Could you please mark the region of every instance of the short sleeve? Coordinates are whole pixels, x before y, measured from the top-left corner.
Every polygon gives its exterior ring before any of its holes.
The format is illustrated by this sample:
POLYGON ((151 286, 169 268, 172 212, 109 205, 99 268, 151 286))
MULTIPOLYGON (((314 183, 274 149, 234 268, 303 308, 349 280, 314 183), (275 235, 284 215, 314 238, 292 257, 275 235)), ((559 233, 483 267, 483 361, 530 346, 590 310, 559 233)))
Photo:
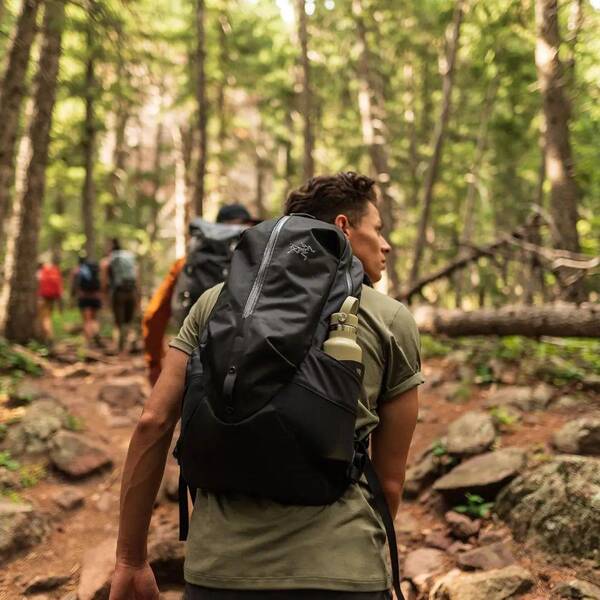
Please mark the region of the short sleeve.
POLYGON ((384 402, 393 398, 423 383, 424 379, 421 373, 420 342, 419 332, 413 317, 405 306, 401 305, 391 322, 389 326, 389 335, 387 347, 387 357, 383 391, 380 400, 384 402))
POLYGON ((223 284, 219 284, 203 293, 194 305, 185 319, 178 333, 168 345, 190 355, 198 345, 199 341, 200 332, 204 327, 221 291, 223 284))

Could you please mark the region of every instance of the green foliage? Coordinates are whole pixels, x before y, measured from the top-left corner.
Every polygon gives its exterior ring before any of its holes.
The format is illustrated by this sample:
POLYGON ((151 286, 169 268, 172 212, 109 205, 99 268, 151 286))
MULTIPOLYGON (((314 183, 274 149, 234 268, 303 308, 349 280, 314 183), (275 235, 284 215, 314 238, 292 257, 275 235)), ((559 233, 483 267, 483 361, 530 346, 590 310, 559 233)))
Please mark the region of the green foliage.
POLYGON ((472 517, 485 519, 489 517, 494 506, 494 502, 486 502, 485 499, 478 495, 466 492, 465 497, 465 503, 455 506, 454 510, 459 513, 466 514, 472 517))
POLYGON ((16 460, 12 458, 9 451, 2 451, 0 454, 0 466, 4 467, 11 471, 17 471, 21 467, 20 463, 16 460))
POLYGON ((494 407, 489 410, 490 414, 494 420, 496 422, 500 425, 509 428, 516 424, 518 420, 517 416, 509 411, 504 407, 494 407))
POLYGON ((0 373, 25 373, 30 375, 39 376, 43 370, 29 357, 15 350, 5 339, 0 337, 0 373))
POLYGON ((64 425, 66 429, 76 432, 84 430, 85 426, 84 422, 81 418, 71 414, 72 413, 68 413, 65 417, 64 421, 64 425))
POLYGON ((449 354, 452 350, 452 346, 436 337, 427 334, 421 335, 421 352, 424 359, 443 357, 449 354))
POLYGON ((443 440, 436 440, 433 445, 432 448, 432 455, 436 457, 440 457, 444 456, 448 454, 446 447, 442 441, 443 440))
POLYGON ((29 488, 34 486, 47 476, 46 466, 42 463, 33 464, 23 465, 19 470, 20 484, 22 488, 29 488))
POLYGON ((8 426, 4 423, 0 423, 0 442, 2 442, 5 438, 8 432, 8 426))

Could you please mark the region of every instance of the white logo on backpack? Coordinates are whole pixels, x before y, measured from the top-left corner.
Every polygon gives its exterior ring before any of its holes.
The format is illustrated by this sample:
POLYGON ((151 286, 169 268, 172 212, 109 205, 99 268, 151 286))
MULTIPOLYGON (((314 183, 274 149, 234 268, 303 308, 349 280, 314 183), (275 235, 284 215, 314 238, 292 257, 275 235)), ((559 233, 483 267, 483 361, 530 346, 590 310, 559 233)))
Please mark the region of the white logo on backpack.
POLYGON ((293 253, 297 254, 302 256, 305 261, 307 260, 309 253, 315 254, 316 252, 312 247, 304 242, 296 243, 291 242, 290 245, 290 249, 288 250, 288 254, 293 253))

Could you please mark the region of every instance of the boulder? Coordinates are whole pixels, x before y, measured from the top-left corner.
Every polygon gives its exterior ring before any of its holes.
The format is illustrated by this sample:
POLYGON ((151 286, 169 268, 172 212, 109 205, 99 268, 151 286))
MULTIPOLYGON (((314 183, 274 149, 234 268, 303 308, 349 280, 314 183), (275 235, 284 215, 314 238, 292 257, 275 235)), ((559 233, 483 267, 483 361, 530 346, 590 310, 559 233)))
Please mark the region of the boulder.
POLYGON ((452 544, 452 540, 443 532, 438 531, 436 532, 432 532, 426 535, 424 542, 428 547, 436 548, 445 551, 449 549, 452 544))
POLYGON ((444 438, 433 444, 417 457, 414 464, 407 469, 403 494, 405 498, 409 499, 417 497, 421 492, 429 486, 439 477, 448 471, 455 460, 447 454, 446 447, 446 439, 444 438))
POLYGON ((35 594, 42 592, 54 590, 62 586, 70 580, 71 576, 67 574, 63 575, 49 575, 37 576, 29 582, 24 592, 26 595, 35 594))
POLYGON ((454 511, 450 511, 445 514, 445 519, 450 528, 452 535, 460 540, 466 541, 471 537, 477 535, 480 529, 481 525, 480 521, 471 519, 467 516, 454 511))
POLYGON ((489 408, 504 406, 513 406, 523 411, 543 410, 547 408, 555 392, 554 388, 545 383, 541 383, 534 387, 524 386, 509 386, 501 387, 491 394, 483 404, 489 408))
POLYGON ((492 418, 489 414, 481 411, 469 411, 451 423, 447 431, 446 449, 450 454, 463 455, 468 455, 479 454, 489 449, 495 441, 495 430, 492 418))
POLYGON ((62 428, 67 416, 66 411, 56 401, 44 399, 34 403, 27 409, 20 422, 10 428, 4 445, 7 450, 14 456, 47 454, 52 437, 62 428))
POLYGON ((64 488, 59 490, 53 495, 52 499, 57 506, 62 510, 67 511, 71 511, 83 506, 85 499, 84 494, 76 488, 72 487, 73 488, 64 488))
POLYGON ((568 422, 557 432, 553 435, 553 445, 561 452, 571 454, 576 454, 600 456, 600 417, 583 417, 568 422))
POLYGON ((143 404, 145 396, 142 384, 137 378, 123 378, 104 385, 99 392, 99 400, 106 403, 115 409, 125 411, 133 407, 143 404))
POLYGON ((460 567, 469 570, 487 570, 504 568, 515 563, 516 559, 508 544, 503 542, 497 542, 459 554, 457 561, 460 567))
POLYGON ((31 505, 0 500, 0 564, 14 557, 16 553, 34 546, 42 540, 45 532, 45 523, 43 518, 31 505))
POLYGON ((112 465, 112 461, 103 448, 91 442, 81 435, 61 430, 52 440, 50 455, 51 462, 59 471, 72 478, 80 478, 85 477, 97 471, 112 465))
POLYGON ((447 568, 448 564, 448 560, 444 552, 433 548, 420 548, 409 553, 405 558, 402 573, 403 577, 412 581, 419 591, 423 591, 427 589, 429 584, 435 576, 444 572, 447 568))
POLYGON ((470 492, 488 498, 494 498, 496 493, 520 472, 524 468, 526 461, 526 455, 523 450, 515 448, 507 448, 483 454, 467 460, 456 467, 440 479, 435 482, 433 488, 441 493, 448 501, 463 501, 465 492, 470 492))
POLYGON ((77 592, 78 600, 108 600, 110 588, 110 582, 115 565, 116 539, 109 538, 99 544, 92 546, 84 553, 81 567, 80 578, 77 592))
POLYGON ((502 569, 492 570, 474 574, 467 574, 455 569, 451 571, 436 582, 429 596, 429 600, 502 600, 515 598, 527 592, 534 585, 534 580, 528 571, 518 566, 510 566, 502 569))
POLYGON ((558 599, 581 600, 600 600, 600 587, 586 581, 575 579, 558 585, 557 585, 552 594, 552 597, 558 599))
POLYGON ((185 544, 179 541, 179 533, 177 524, 171 522, 170 524, 160 525, 152 529, 148 543, 148 560, 158 583, 162 586, 177 585, 183 581, 183 571, 185 544))
POLYGON ((509 484, 498 497, 495 510, 511 527, 517 541, 531 541, 548 553, 594 559, 600 559, 600 459, 568 455, 561 455, 546 463, 522 474, 509 484))

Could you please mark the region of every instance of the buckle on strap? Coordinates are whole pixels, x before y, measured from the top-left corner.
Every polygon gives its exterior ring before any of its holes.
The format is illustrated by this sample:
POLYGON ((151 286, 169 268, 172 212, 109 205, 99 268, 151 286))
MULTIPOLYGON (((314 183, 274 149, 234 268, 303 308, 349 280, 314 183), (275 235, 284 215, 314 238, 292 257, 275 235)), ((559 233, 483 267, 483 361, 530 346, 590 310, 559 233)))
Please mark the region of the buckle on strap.
POLYGON ((366 462, 368 455, 368 441, 363 440, 356 443, 355 444, 352 461, 348 469, 348 478, 354 483, 359 481, 364 471, 366 462))

